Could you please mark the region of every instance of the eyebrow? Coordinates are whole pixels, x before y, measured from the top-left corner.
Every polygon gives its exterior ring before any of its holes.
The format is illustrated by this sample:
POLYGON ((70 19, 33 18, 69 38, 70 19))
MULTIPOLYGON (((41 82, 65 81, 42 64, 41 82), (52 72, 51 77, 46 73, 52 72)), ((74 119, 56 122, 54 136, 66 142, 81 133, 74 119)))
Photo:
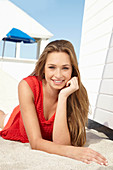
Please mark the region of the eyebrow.
MULTIPOLYGON (((64 66, 72 66, 69 64, 63 64, 65 65, 61 65, 64 66)), ((49 65, 56 66, 55 64, 48 64, 49 67, 49 65)))

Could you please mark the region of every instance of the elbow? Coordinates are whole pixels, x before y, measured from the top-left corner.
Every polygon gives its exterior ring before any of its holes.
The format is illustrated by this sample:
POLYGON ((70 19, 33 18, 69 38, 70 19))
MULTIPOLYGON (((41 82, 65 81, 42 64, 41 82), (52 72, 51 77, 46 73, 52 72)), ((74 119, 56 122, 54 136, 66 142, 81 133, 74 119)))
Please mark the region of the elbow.
POLYGON ((40 147, 41 139, 38 139, 30 141, 30 146, 32 150, 40 150, 40 147))
POLYGON ((38 150, 37 144, 33 143, 30 143, 30 146, 32 150, 38 150))
POLYGON ((30 144, 31 149, 34 150, 38 150, 36 145, 30 144))

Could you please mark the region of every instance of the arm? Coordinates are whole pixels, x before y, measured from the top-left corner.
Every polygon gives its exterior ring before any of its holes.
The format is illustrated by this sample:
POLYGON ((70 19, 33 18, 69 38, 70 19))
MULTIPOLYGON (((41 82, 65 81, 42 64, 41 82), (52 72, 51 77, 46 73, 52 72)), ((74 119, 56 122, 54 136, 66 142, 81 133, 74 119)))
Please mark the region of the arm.
POLYGON ((73 77, 72 79, 68 81, 66 85, 68 87, 66 87, 60 91, 58 98, 58 102, 56 112, 55 121, 54 119, 53 134, 53 141, 56 143, 61 144, 65 144, 69 145, 71 144, 71 140, 69 131, 67 121, 67 100, 68 96, 77 90, 78 90, 79 86, 78 88, 78 82, 77 77, 73 77), (69 85, 71 86, 68 86, 69 85))
POLYGON ((53 130, 53 135, 52 133, 53 138, 53 142, 60 144, 69 145, 71 145, 70 133, 69 132, 67 121, 67 98, 62 95, 59 95, 58 100, 58 102, 56 112, 54 123, 53 130))
POLYGON ((29 86, 26 81, 22 80, 19 84, 18 90, 19 96, 19 100, 21 112, 24 124, 29 141, 32 149, 44 151, 49 153, 56 154, 63 156, 65 156, 71 158, 88 163, 90 162, 88 161, 93 161, 98 163, 101 164, 101 163, 105 164, 106 160, 103 156, 96 152, 88 148, 76 147, 66 145, 62 145, 42 139, 39 123, 36 112, 34 102, 34 97, 32 92, 29 86))

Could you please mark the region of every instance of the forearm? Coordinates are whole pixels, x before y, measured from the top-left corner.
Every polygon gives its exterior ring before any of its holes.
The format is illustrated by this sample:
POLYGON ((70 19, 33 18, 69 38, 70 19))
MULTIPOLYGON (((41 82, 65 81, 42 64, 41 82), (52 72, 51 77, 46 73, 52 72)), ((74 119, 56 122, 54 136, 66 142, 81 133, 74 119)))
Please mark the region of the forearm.
POLYGON ((83 147, 77 147, 66 145, 60 145, 50 141, 45 140, 41 138, 38 138, 37 142, 36 143, 36 147, 31 149, 44 151, 51 154, 56 154, 62 156, 68 157, 76 160, 83 161, 83 162, 88 164, 92 162, 93 161, 99 164, 103 165, 107 165, 107 160, 102 155, 95 151, 89 148, 83 147))
POLYGON ((75 158, 72 156, 72 152, 73 148, 72 149, 73 146, 66 145, 62 145, 54 143, 55 142, 50 141, 40 138, 34 148, 31 149, 39 150, 52 154, 54 154, 67 157, 71 158, 75 158))
POLYGON ((60 95, 58 99, 57 109, 56 110, 56 114, 54 122, 53 131, 53 141, 60 144, 68 144, 68 146, 71 142, 70 141, 70 137, 67 121, 67 98, 61 95, 60 95))

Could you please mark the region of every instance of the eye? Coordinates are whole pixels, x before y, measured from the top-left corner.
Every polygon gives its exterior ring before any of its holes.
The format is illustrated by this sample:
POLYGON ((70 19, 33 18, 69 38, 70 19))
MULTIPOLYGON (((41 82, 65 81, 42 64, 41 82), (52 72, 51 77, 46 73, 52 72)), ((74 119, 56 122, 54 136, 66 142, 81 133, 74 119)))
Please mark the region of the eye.
POLYGON ((56 67, 53 66, 51 66, 47 68, 53 69, 56 67))
POLYGON ((70 68, 66 67, 63 67, 64 70, 68 70, 70 68))

